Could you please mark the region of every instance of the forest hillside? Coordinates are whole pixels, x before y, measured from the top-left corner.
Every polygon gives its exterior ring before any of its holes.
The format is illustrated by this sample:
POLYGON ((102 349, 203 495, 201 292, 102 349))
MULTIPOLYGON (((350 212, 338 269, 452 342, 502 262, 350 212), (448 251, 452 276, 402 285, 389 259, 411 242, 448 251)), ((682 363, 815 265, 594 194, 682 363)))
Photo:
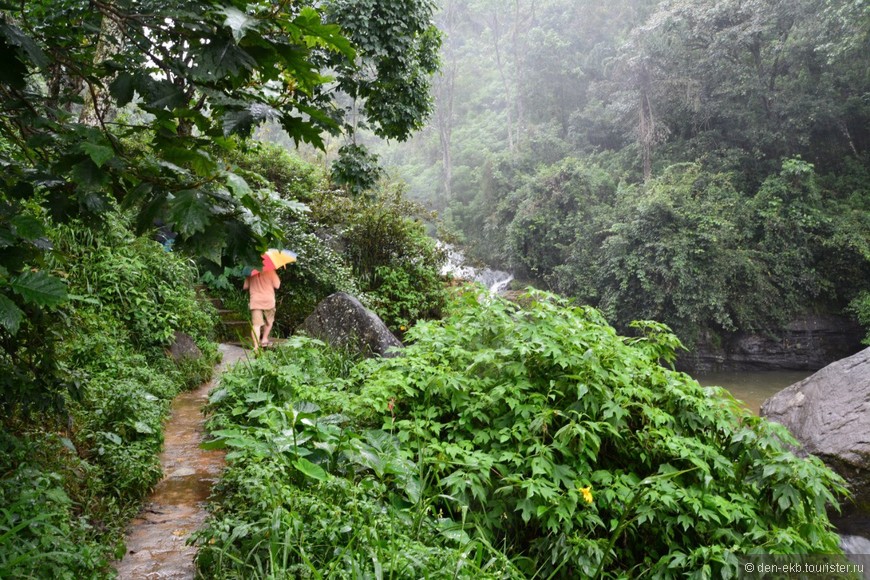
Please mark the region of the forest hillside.
POLYGON ((443 221, 441 235, 457 241, 469 254, 493 266, 512 271, 521 280, 597 306, 621 329, 636 318, 665 321, 689 344, 704 332, 722 336, 738 331, 777 333, 792 317, 807 313, 836 313, 870 322, 870 76, 870 6, 863 2, 808 0, 774 2, 649 0, 472 2, 444 0, 436 20, 445 33, 441 68, 434 85, 435 110, 426 127, 405 144, 379 142, 374 148, 388 167, 410 183, 410 195, 439 211, 443 221))

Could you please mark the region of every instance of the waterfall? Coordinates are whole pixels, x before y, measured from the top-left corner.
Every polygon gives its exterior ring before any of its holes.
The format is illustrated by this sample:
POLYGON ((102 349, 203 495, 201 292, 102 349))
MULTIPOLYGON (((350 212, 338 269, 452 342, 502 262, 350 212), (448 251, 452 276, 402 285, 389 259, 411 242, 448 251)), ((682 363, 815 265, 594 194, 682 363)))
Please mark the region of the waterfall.
POLYGON ((847 555, 870 555, 870 540, 861 536, 847 535, 840 536, 840 546, 847 555))
POLYGON ((473 281, 483 284, 491 293, 496 294, 503 292, 514 278, 511 273, 488 268, 478 269, 468 265, 462 252, 451 245, 438 242, 439 246, 445 249, 448 257, 447 262, 441 269, 441 275, 450 275, 457 279, 473 281))

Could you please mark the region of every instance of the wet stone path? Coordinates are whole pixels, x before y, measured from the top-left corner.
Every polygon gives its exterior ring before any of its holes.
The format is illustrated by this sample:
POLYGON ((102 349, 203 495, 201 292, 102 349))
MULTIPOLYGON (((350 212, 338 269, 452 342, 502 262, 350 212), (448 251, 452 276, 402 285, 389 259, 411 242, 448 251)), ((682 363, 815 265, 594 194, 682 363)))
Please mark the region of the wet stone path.
POLYGON ((193 579, 195 575, 194 558, 195 548, 185 544, 188 537, 201 526, 206 517, 205 505, 212 485, 219 477, 224 466, 224 455, 222 451, 204 451, 199 446, 204 437, 204 416, 201 411, 222 371, 247 355, 244 349, 236 346, 221 343, 222 362, 216 367, 213 379, 195 390, 180 394, 172 403, 170 415, 165 427, 164 448, 160 458, 165 477, 157 485, 138 516, 128 526, 125 557, 115 567, 121 580, 193 579))

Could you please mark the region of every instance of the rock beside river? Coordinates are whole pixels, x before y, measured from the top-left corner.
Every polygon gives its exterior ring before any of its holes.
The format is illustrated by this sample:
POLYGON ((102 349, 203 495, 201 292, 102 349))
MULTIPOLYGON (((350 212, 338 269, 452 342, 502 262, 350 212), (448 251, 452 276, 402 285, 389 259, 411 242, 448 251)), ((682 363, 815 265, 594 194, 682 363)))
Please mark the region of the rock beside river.
POLYGON ((786 426, 802 445, 799 454, 814 454, 848 481, 858 505, 865 509, 870 506, 870 347, 853 355, 830 364, 809 377, 784 389, 763 403, 760 410, 762 416, 786 426))
POLYGON ((815 371, 832 362, 856 353, 862 348, 861 341, 865 331, 855 322, 846 318, 830 315, 806 315, 795 319, 786 325, 778 335, 741 333, 718 338, 702 335, 691 353, 680 357, 679 366, 694 372, 735 371, 800 370, 815 371))

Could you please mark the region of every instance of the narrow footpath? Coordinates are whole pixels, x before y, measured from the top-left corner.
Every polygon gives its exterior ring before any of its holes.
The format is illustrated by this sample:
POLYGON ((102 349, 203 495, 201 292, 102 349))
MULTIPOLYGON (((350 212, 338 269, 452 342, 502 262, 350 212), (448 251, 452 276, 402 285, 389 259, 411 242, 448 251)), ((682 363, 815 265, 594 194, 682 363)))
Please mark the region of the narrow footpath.
POLYGON ((129 524, 124 558, 115 564, 119 580, 191 579, 195 577, 194 558, 195 548, 186 545, 186 539, 204 522, 206 515, 205 504, 213 484, 218 478, 224 466, 224 455, 222 451, 206 451, 199 448, 204 436, 204 416, 201 411, 207 401, 208 395, 225 369, 246 356, 246 351, 238 346, 221 344, 222 362, 216 367, 213 379, 193 391, 183 393, 173 400, 169 418, 165 426, 164 449, 160 458, 165 477, 157 485, 138 516, 129 524))

